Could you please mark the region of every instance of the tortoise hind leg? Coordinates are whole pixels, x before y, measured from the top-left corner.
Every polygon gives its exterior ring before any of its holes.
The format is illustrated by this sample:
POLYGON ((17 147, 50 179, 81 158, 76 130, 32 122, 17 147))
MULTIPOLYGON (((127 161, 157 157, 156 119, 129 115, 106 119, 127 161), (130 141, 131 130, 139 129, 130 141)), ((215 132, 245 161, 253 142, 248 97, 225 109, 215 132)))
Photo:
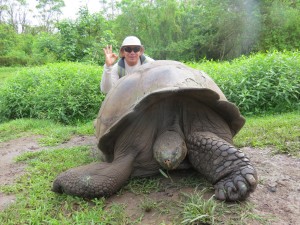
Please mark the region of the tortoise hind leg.
POLYGON ((257 183, 257 173, 250 163, 249 159, 241 152, 227 142, 210 132, 195 132, 188 137, 187 143, 189 158, 190 162, 197 171, 206 176, 209 181, 213 183, 215 190, 215 197, 220 200, 233 201, 243 200, 249 196, 249 194, 255 190, 257 183))
POLYGON ((75 168, 70 169, 62 173, 57 177, 53 183, 52 191, 59 193, 65 193, 71 195, 88 198, 105 197, 109 197, 120 189, 128 179, 132 171, 133 157, 128 156, 110 163, 103 162, 99 163, 94 163, 75 168))

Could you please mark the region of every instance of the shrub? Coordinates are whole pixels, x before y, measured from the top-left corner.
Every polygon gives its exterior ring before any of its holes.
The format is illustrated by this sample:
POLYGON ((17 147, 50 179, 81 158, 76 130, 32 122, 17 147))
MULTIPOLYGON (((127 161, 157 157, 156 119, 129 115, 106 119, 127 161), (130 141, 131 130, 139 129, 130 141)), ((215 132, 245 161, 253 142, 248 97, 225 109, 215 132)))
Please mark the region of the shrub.
POLYGON ((27 62, 26 58, 22 57, 12 56, 0 56, 0 64, 1 68, 2 66, 6 67, 13 66, 22 66, 27 65, 28 62, 27 62))
POLYGON ((213 78, 223 91, 226 97, 237 105, 243 114, 260 114, 268 112, 274 113, 292 111, 300 109, 300 57, 299 52, 271 52, 266 54, 260 53, 246 57, 241 57, 229 62, 217 62, 209 61, 199 64, 192 64, 192 66, 204 71, 210 75, 213 78))
POLYGON ((71 124, 80 121, 90 120, 95 118, 104 97, 99 90, 99 82, 101 78, 102 71, 101 67, 80 64, 78 63, 57 63, 55 64, 49 64, 45 66, 28 68, 22 70, 15 76, 8 80, 1 86, 0 93, 0 122, 10 119, 23 118, 28 118, 49 119, 67 124, 71 124))

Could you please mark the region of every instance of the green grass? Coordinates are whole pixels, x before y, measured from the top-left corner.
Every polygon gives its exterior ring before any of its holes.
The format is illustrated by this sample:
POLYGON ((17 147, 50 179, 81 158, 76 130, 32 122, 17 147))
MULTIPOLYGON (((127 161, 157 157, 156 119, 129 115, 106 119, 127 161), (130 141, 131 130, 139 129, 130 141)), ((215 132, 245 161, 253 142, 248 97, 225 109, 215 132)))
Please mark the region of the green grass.
POLYGON ((0 124, 0 142, 8 141, 14 139, 21 137, 25 137, 35 135, 42 135, 38 140, 39 144, 46 146, 54 146, 70 139, 74 135, 93 135, 95 131, 94 130, 93 123, 92 121, 85 123, 72 126, 71 125, 67 126, 60 123, 55 122, 48 120, 26 119, 19 119, 15 120, 0 124))
POLYGON ((269 115, 258 117, 250 117, 246 119, 246 124, 234 139, 234 143, 239 147, 249 146, 254 147, 262 148, 263 147, 272 147, 274 153, 284 153, 300 158, 300 112, 292 112, 294 113, 289 113, 274 115, 269 115))
MULTIPOLYGON (((273 115, 269 115, 257 117, 246 117, 246 124, 234 139, 234 143, 239 147, 243 147, 247 146, 252 147, 272 147, 275 153, 285 153, 293 156, 300 157, 299 152, 300 146, 300 112, 295 112, 273 115)), ((0 124, 0 142, 2 142, 21 137, 33 135, 42 135, 39 139, 39 143, 45 146, 54 146, 70 139, 74 135, 94 135, 93 121, 92 121, 74 126, 70 125, 65 125, 47 120, 27 119, 19 119, 0 124)))
POLYGON ((162 205, 162 202, 159 202, 154 200, 150 198, 145 196, 139 205, 139 206, 142 210, 146 212, 150 212, 154 210, 154 209, 158 210, 162 205))
POLYGON ((152 192, 156 192, 160 190, 161 190, 160 181, 159 183, 160 179, 159 177, 153 177, 149 178, 137 178, 131 179, 129 183, 125 187, 120 190, 120 194, 121 193, 125 191, 129 191, 136 194, 148 194, 152 192))
POLYGON ((241 225, 245 225, 253 223, 253 221, 257 221, 260 224, 269 224, 266 222, 270 221, 270 218, 257 215, 254 211, 254 205, 248 201, 242 202, 238 204, 232 203, 226 203, 215 200, 209 193, 209 189, 205 188, 201 190, 195 189, 195 191, 191 193, 182 193, 182 198, 180 204, 180 218, 181 224, 187 224, 191 225, 202 224, 212 224, 241 225))
POLYGON ((23 68, 21 67, 0 67, 0 86, 2 85, 7 78, 15 76, 18 72, 19 71, 23 68))
MULTIPOLYGON (((65 195, 57 195, 51 191, 51 185, 57 174, 70 168, 89 163, 94 161, 89 145, 66 149, 47 150, 36 152, 28 152, 18 157, 16 161, 28 164, 26 172, 15 184, 0 186, 0 191, 9 194, 15 194, 17 198, 16 202, 0 213, 0 224, 139 224, 145 214, 149 212, 161 215, 168 215, 175 211, 174 224, 196 224, 200 222, 216 224, 228 221, 224 224, 245 224, 249 221, 255 220, 262 224, 266 224, 266 219, 256 214, 253 210, 254 206, 246 202, 239 204, 225 204, 210 198, 211 194, 211 186, 203 180, 190 176, 183 177, 173 182, 174 177, 171 172, 166 179, 162 174, 156 177, 140 179, 131 179, 127 185, 117 194, 122 195, 129 191, 142 199, 138 206, 142 213, 135 218, 129 218, 125 211, 127 204, 113 204, 107 205, 107 199, 95 199, 91 201, 65 195), (198 189, 196 193, 184 194, 180 202, 174 201, 166 202, 149 198, 151 193, 155 193, 171 188, 178 190, 188 188, 198 189)), ((299 112, 294 112, 277 115, 269 115, 261 117, 248 117, 246 125, 236 137, 234 142, 240 147, 244 146, 261 147, 272 147, 275 153, 284 153, 299 157, 299 145, 300 129, 299 112)), ((78 134, 93 135, 94 131, 92 122, 75 126, 68 126, 45 120, 21 119, 0 124, 0 133, 2 141, 24 136, 39 135, 45 144, 56 145, 63 142, 70 137, 78 134)))
POLYGON ((182 224, 197 224, 201 223, 208 224, 214 224, 215 222, 215 211, 218 206, 217 202, 213 200, 213 196, 207 200, 204 197, 203 199, 204 191, 201 192, 196 192, 192 194, 184 194, 187 199, 183 204, 182 206, 183 210, 183 219, 182 224))
POLYGON ((35 153, 26 153, 17 159, 28 164, 26 174, 22 176, 16 184, 11 186, 3 186, 0 190, 6 193, 13 193, 17 195, 17 202, 3 212, 0 212, 0 224, 96 224, 101 222, 101 224, 123 224, 127 219, 124 213, 124 207, 120 205, 114 205, 105 210, 105 199, 95 199, 91 201, 86 201, 80 198, 71 197, 66 195, 57 195, 51 191, 51 184, 57 174, 71 167, 75 167, 80 165, 89 163, 93 161, 88 147, 83 146, 67 149, 59 149, 51 151, 43 151, 35 153))
MULTIPOLYGON (((209 222, 213 224, 214 221, 232 221, 227 224, 242 224, 251 215, 261 220, 262 218, 252 213, 252 209, 237 205, 235 205, 235 210, 231 210, 232 206, 215 200, 206 196, 209 189, 198 189, 194 179, 184 180, 184 184, 176 188, 190 187, 196 190, 194 194, 181 194, 183 196, 179 202, 170 200, 167 201, 151 199, 147 194, 157 192, 164 186, 159 178, 141 179, 138 183, 136 179, 132 179, 124 189, 130 192, 134 186, 136 197, 141 196, 142 200, 138 206, 141 210, 141 214, 136 218, 129 218, 125 211, 126 204, 130 204, 130 202, 123 204, 112 204, 108 206, 105 198, 89 200, 88 201, 81 198, 69 196, 64 194, 58 195, 51 191, 51 187, 53 180, 57 174, 69 168, 89 163, 94 161, 90 154, 90 149, 86 146, 64 149, 48 150, 31 153, 26 153, 16 159, 19 162, 24 162, 28 164, 25 174, 13 185, 0 187, 0 191, 9 194, 15 194, 18 200, 0 214, 0 224, 109 224, 139 224, 143 217, 144 213, 170 214, 172 211, 177 212, 174 216, 174 224, 190 224, 199 224, 194 222, 209 222), (238 215, 247 215, 247 218, 243 218, 238 215), (239 213, 235 212, 239 208, 239 213)), ((207 194, 211 197, 211 191, 207 194)))

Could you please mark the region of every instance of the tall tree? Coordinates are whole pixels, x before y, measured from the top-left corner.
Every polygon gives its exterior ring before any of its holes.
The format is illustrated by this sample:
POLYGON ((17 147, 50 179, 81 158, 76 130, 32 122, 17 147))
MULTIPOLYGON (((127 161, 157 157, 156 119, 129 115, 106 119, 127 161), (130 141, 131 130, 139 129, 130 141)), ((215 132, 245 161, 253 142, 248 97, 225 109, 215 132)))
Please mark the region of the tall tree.
POLYGON ((6 55, 15 47, 17 38, 17 34, 12 27, 8 25, 3 23, 4 24, 0 24, 0 56, 2 56, 6 55))
POLYGON ((4 23, 5 21, 5 13, 7 9, 7 4, 6 6, 7 0, 0 0, 0 24, 4 23))
POLYGON ((258 44, 259 45, 258 50, 267 50, 271 49, 282 50, 293 50, 300 49, 300 11, 300 0, 275 0, 271 1, 269 0, 265 0, 265 2, 262 6, 263 21, 262 28, 263 31, 258 44))
POLYGON ((58 22, 60 15, 62 14, 61 9, 61 8, 65 6, 65 4, 63 0, 36 0, 37 2, 36 9, 37 7, 38 13, 37 18, 39 18, 40 25, 44 28, 44 31, 48 32, 52 32, 54 29, 54 25, 57 21, 58 22))
POLYGON ((86 61, 95 62, 100 64, 104 63, 104 57, 102 49, 108 44, 116 44, 113 33, 110 31, 110 27, 104 17, 99 13, 90 14, 87 8, 84 7, 79 9, 79 17, 74 21, 68 20, 64 20, 58 23, 58 28, 60 33, 61 49, 61 59, 65 60, 76 61, 86 61))
POLYGON ((28 19, 28 16, 31 11, 26 0, 0 0, 0 5, 1 3, 0 10, 0 21, 4 22, 10 25, 14 28, 14 30, 20 33, 24 32, 26 27, 29 26, 30 22, 28 19))
POLYGON ((159 0, 155 1, 151 0, 123 0, 118 4, 121 14, 116 18, 113 30, 120 43, 124 38, 125 36, 132 35, 138 36, 146 45, 147 50, 146 52, 155 58, 163 59, 167 58, 168 45, 173 42, 173 39, 177 37, 177 33, 180 32, 176 23, 176 14, 177 10, 176 1, 172 0, 159 0))
POLYGON ((29 9, 29 6, 26 0, 17 0, 18 3, 19 1, 18 18, 19 32, 23 33, 25 32, 27 27, 29 27, 30 23, 29 19, 28 18, 28 14, 32 13, 32 9, 29 9))
POLYGON ((0 23, 4 23, 8 24, 13 27, 15 31, 19 33, 23 33, 26 32, 26 27, 27 29, 30 25, 30 21, 29 17, 32 13, 32 9, 29 8, 29 5, 26 0, 0 0, 0 23))

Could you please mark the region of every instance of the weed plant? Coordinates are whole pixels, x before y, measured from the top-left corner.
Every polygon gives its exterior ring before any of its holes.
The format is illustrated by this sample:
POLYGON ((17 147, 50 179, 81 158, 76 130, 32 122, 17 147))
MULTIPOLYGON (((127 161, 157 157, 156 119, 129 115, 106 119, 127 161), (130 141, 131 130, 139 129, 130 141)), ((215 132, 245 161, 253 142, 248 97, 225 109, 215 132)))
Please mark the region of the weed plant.
POLYGON ((210 199, 206 200, 203 196, 205 192, 205 189, 200 192, 196 192, 192 194, 182 194, 186 197, 186 201, 183 205, 182 203, 183 213, 182 211, 183 217, 183 221, 180 223, 185 224, 195 225, 198 224, 214 224, 215 222, 215 210, 217 206, 217 204, 215 200, 214 202, 213 195, 210 199))
POLYGON ((87 65, 76 63, 57 63, 39 67, 27 68, 20 71, 17 75, 7 79, 0 89, 0 122, 11 119, 20 118, 28 118, 49 119, 67 124, 73 124, 79 121, 86 121, 95 118, 104 97, 100 92, 99 87, 99 82, 101 78, 102 68, 95 66, 87 65))
POLYGON ((229 62, 221 62, 205 61, 201 63, 190 63, 189 65, 200 70, 204 71, 212 77, 222 90, 227 98, 238 106, 243 115, 255 115, 267 113, 295 111, 300 109, 300 55, 297 50, 296 52, 270 52, 265 54, 259 53, 246 57, 241 57, 229 62))
POLYGON ((233 203, 235 204, 221 202, 217 200, 209 194, 207 189, 199 190, 195 189, 194 193, 182 193, 183 198, 179 204, 181 208, 180 214, 181 224, 197 225, 200 224, 237 224, 241 225, 252 224, 254 220, 260 224, 265 224, 269 218, 254 213, 254 205, 249 202, 239 202, 239 204, 233 203))

